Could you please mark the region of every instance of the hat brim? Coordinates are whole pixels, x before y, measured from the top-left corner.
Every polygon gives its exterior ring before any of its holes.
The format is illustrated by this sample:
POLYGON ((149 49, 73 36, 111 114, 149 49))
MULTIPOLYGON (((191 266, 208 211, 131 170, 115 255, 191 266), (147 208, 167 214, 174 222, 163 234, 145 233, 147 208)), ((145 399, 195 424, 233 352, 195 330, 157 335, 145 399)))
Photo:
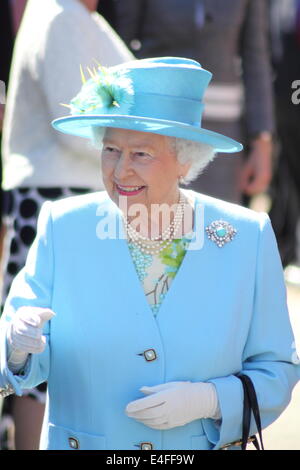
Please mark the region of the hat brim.
POLYGON ((137 116, 111 115, 80 115, 78 116, 69 116, 56 119, 52 122, 52 126, 56 129, 64 133, 90 139, 92 138, 92 133, 91 128, 95 126, 100 127, 108 127, 126 129, 152 133, 191 140, 205 143, 214 147, 216 152, 232 153, 242 151, 243 145, 233 139, 212 131, 178 122, 137 116))

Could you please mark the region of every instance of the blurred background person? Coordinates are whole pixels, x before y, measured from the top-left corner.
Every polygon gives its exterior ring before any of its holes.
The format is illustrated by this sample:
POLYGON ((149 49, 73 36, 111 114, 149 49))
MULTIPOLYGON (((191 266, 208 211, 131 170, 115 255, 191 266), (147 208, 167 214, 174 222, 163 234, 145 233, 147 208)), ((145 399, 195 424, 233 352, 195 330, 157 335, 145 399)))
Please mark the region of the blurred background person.
POLYGON ((270 5, 272 52, 275 76, 275 94, 277 130, 277 140, 276 165, 273 179, 270 190, 271 202, 270 216, 277 239, 283 265, 287 268, 285 272, 287 281, 300 285, 299 228, 300 200, 300 160, 299 156, 300 148, 300 0, 271 0, 270 5))
POLYGON ((102 15, 115 30, 116 26, 116 13, 115 4, 114 0, 99 0, 97 9, 98 13, 102 15))
MULTIPOLYGON (((0 78, 1 82, 0 97, 0 144, 1 146, 2 130, 6 97, 6 92, 8 85, 9 72, 11 63, 14 41, 27 0, 3 0, 0 5, 0 41, 1 45, 0 64, 0 78)), ((0 255, 2 252, 3 241, 4 235, 4 228, 2 224, 2 210, 3 206, 2 189, 2 169, 1 154, 0 157, 0 205, 1 209, 0 226, 0 255)))
MULTIPOLYGON (((3 242, 5 234, 5 227, 2 223, 3 204, 2 189, 2 165, 1 150, 2 130, 6 97, 6 92, 8 85, 9 72, 12 58, 14 40, 17 32, 26 3, 26 0, 3 0, 0 4, 0 41, 1 45, 0 64, 0 209, 1 213, 0 220, 0 264, 1 262, 1 256, 3 249, 3 242)), ((0 422, 0 436, 3 423, 5 429, 9 428, 2 422, 0 422)), ((3 401, 0 397, 0 417, 2 408, 3 401)), ((12 441, 12 436, 7 436, 6 441, 12 441)), ((8 416, 7 420, 10 420, 8 416)))
MULTIPOLYGON (((78 90, 88 67, 92 68, 99 63, 104 66, 110 66, 133 59, 132 54, 105 20, 96 12, 98 0, 28 0, 14 49, 4 121, 2 149, 3 161, 3 186, 5 198, 7 232, 4 245, 3 263, 4 267, 2 305, 15 275, 24 265, 28 250, 35 236, 37 218, 41 204, 47 199, 53 199, 96 190, 102 188, 99 178, 100 166, 98 152, 79 138, 75 140, 63 135, 57 135, 50 125, 52 118, 66 114, 66 110, 60 103, 68 103, 78 90)), ((5 399, 3 416, 12 413, 15 424, 15 449, 37 449, 44 410, 46 383, 28 392, 26 396, 5 399)))
POLYGON ((142 58, 169 55, 187 57, 199 61, 203 67, 213 72, 214 77, 210 88, 205 96, 206 110, 204 117, 204 124, 206 128, 225 134, 245 144, 246 152, 237 156, 224 156, 214 160, 197 180, 188 187, 192 189, 237 203, 248 203, 248 198, 266 190, 272 175, 272 135, 274 128, 272 85, 272 77, 270 60, 267 0, 174 0, 114 0, 114 9, 109 12, 118 32, 138 58, 142 58))

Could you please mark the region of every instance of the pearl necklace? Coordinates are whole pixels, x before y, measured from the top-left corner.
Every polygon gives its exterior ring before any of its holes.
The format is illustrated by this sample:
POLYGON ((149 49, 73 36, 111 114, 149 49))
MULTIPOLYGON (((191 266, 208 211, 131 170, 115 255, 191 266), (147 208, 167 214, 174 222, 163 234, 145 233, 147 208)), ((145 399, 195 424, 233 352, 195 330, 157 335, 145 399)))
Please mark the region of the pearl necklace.
POLYGON ((134 245, 136 245, 140 250, 142 252, 149 255, 157 255, 168 246, 172 243, 178 230, 183 218, 184 213, 185 199, 184 195, 180 192, 179 200, 174 217, 170 225, 163 231, 161 235, 152 238, 148 238, 143 236, 133 228, 129 222, 127 216, 124 220, 125 225, 128 237, 134 245))

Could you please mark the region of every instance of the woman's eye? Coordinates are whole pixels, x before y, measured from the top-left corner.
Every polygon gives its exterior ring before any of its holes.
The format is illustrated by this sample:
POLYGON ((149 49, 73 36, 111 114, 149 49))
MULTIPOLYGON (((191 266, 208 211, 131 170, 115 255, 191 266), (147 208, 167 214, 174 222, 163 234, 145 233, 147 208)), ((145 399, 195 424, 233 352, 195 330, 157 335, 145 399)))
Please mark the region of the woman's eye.
POLYGON ((120 151, 116 148, 110 146, 106 146, 103 148, 103 152, 105 152, 107 154, 115 155, 119 154, 120 151))
POLYGON ((134 155, 135 157, 140 158, 147 159, 147 158, 149 159, 153 157, 148 153, 144 152, 135 152, 134 155))

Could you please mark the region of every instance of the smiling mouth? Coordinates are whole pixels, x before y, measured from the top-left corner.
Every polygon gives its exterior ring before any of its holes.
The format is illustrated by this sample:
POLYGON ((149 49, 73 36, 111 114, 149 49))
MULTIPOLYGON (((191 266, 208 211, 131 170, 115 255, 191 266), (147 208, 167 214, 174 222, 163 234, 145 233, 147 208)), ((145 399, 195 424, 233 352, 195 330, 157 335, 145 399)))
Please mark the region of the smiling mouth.
POLYGON ((123 186, 116 184, 116 188, 119 194, 124 195, 135 195, 140 193, 145 187, 146 186, 123 186))

